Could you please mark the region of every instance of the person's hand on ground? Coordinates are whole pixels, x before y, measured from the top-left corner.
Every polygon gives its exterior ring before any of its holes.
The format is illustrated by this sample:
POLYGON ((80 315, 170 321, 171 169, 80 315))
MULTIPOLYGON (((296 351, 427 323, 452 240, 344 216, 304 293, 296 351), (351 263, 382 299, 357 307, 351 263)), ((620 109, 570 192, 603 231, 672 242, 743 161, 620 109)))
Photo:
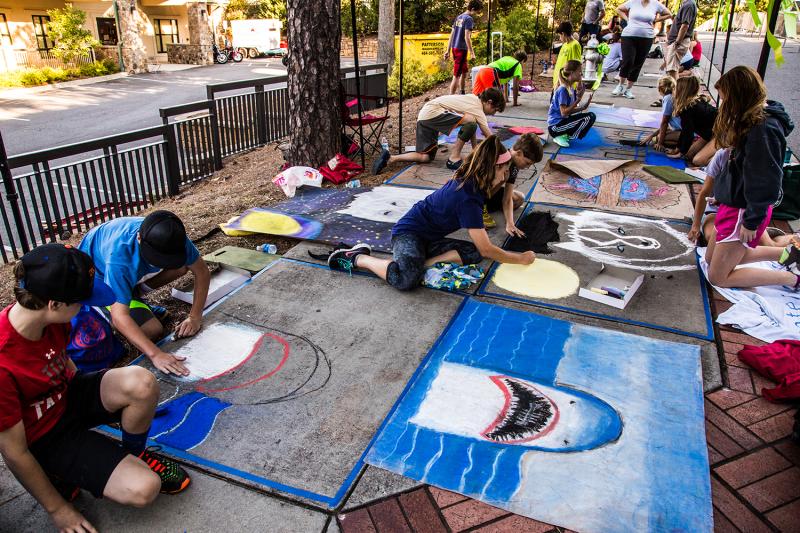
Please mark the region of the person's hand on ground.
POLYGON ((536 254, 532 251, 521 252, 521 264, 524 265, 528 265, 532 264, 535 260, 536 258, 536 254))
POLYGON ((525 233, 517 227, 513 222, 506 223, 505 232, 513 237, 525 238, 525 233))
POLYGON ((185 376, 189 375, 189 370, 182 362, 187 358, 173 354, 171 354, 160 350, 157 354, 151 357, 151 361, 156 368, 160 371, 167 374, 172 374, 180 376, 185 376))
POLYGON ((81 513, 76 510, 72 504, 65 502, 65 504, 50 514, 50 516, 59 533, 97 533, 97 531, 88 520, 83 517, 81 513))
POLYGON ((700 229, 697 225, 692 225, 692 226, 688 233, 687 234, 687 238, 691 241, 695 243, 696 243, 699 237, 700 233, 700 229))
POLYGON ((742 226, 739 233, 739 240, 744 244, 748 243, 754 239, 756 234, 756 230, 751 230, 742 226))
POLYGON ((661 152, 665 152, 667 149, 665 146, 656 142, 653 146, 653 148, 657 151, 661 152))
POLYGON ((193 317, 191 314, 186 319, 181 322, 175 331, 175 336, 178 338, 194 336, 200 329, 202 324, 202 319, 193 317))

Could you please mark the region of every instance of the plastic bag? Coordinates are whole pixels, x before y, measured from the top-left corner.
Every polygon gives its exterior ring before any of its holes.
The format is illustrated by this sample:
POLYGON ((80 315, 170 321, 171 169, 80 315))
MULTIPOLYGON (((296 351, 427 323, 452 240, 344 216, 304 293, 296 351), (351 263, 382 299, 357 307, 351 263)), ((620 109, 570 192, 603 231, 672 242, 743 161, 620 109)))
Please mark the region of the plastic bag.
POLYGON ((281 188, 287 197, 291 198, 295 196, 296 188, 305 185, 317 187, 321 187, 323 178, 322 174, 314 168, 301 166, 294 166, 286 169, 273 178, 272 182, 281 188))

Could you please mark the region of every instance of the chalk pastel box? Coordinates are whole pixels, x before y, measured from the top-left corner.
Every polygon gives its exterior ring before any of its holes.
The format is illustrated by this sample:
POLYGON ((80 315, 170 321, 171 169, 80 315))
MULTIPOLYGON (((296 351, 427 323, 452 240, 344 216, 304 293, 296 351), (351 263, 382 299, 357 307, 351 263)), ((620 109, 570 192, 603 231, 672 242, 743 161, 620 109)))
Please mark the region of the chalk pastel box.
MULTIPOLYGON (((209 290, 206 302, 206 307, 208 307, 230 293, 250 279, 251 276, 249 271, 228 265, 220 264, 220 269, 212 273, 210 283, 209 290)), ((183 290, 173 287, 171 291, 172 296, 177 299, 186 303, 192 304, 194 295, 194 283, 183 290)))
POLYGON ((624 309, 642 284, 645 276, 633 271, 616 267, 603 265, 599 274, 585 287, 580 287, 579 296, 620 309, 624 309))

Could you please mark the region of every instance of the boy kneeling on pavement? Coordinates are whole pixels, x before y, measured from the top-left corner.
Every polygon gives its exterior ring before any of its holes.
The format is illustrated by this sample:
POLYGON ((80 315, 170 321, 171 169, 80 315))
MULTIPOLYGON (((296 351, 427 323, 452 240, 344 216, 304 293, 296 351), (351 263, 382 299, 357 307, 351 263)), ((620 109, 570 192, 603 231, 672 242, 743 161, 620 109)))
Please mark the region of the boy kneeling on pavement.
POLYGON ((177 463, 144 449, 159 395, 157 381, 151 372, 141 367, 133 366, 85 374, 79 373, 65 351, 69 338, 69 323, 83 305, 104 306, 114 303, 114 293, 107 285, 95 279, 95 269, 89 256, 77 249, 59 244, 45 244, 26 254, 15 267, 15 302, 0 312, 0 453, 11 472, 48 513, 60 532, 95 532, 94 528, 70 503, 81 489, 122 504, 140 507, 150 504, 159 492, 173 494, 183 490, 191 483, 188 475, 177 463), (90 429, 107 423, 119 423, 122 431, 122 445, 90 429))

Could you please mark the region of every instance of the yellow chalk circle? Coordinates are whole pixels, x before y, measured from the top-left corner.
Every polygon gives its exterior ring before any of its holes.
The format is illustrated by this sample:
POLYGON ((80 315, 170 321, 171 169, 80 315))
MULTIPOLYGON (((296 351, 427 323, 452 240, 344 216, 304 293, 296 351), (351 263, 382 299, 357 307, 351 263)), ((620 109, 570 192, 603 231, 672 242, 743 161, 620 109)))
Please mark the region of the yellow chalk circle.
POLYGON ((516 294, 534 298, 549 299, 559 299, 568 297, 576 293, 580 284, 580 279, 575 271, 562 263, 550 260, 537 258, 531 265, 502 264, 497 269, 492 280, 494 284, 505 290, 516 294))
POLYGON ((245 215, 240 222, 240 227, 246 231, 276 235, 293 235, 299 233, 302 229, 300 224, 296 220, 289 216, 277 213, 262 211, 254 211, 245 215))

